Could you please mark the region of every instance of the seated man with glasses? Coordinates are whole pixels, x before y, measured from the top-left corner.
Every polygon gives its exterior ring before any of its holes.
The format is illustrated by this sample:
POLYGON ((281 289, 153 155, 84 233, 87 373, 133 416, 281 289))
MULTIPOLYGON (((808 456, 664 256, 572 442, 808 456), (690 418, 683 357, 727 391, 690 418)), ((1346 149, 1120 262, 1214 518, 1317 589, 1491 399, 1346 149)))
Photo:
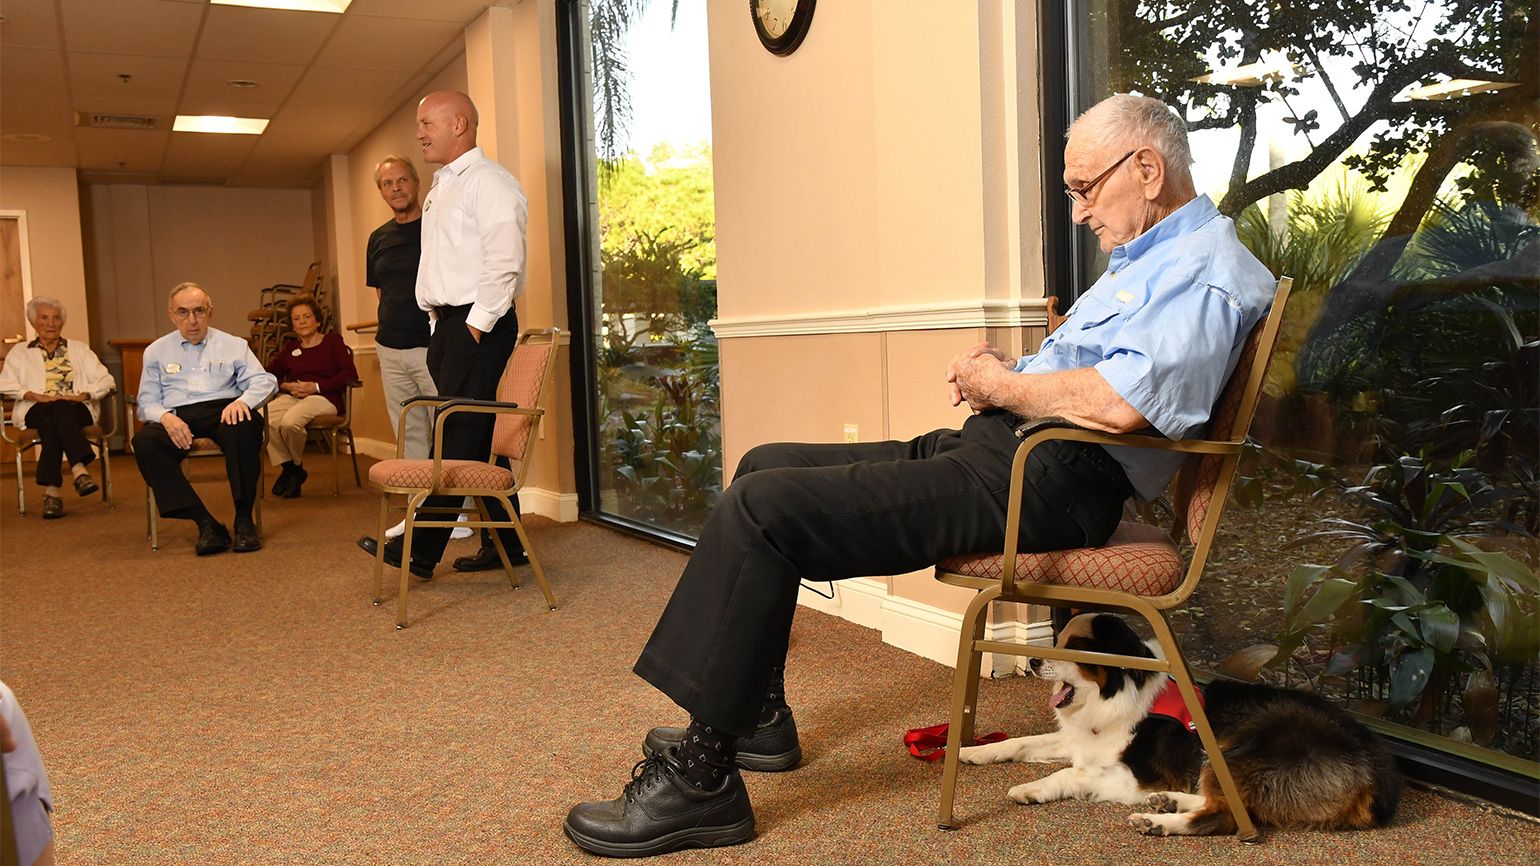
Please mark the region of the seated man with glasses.
POLYGON ((276 392, 276 380, 253 354, 245 340, 210 327, 214 303, 198 283, 183 282, 169 293, 169 317, 178 330, 153 342, 144 353, 142 375, 137 395, 137 415, 147 425, 133 437, 133 451, 141 473, 153 491, 161 517, 194 520, 200 529, 195 552, 200 556, 222 552, 232 546, 230 530, 211 515, 179 467, 197 437, 213 438, 222 450, 235 507, 234 551, 248 552, 260 549, 263 543, 252 516, 261 476, 262 422, 254 412, 276 392))
MULTIPOLYGON (((953 406, 965 401, 975 412, 959 430, 937 430, 906 442, 761 445, 748 452, 714 510, 634 671, 690 713, 688 728, 654 728, 641 742, 646 759, 618 799, 574 805, 563 826, 569 838, 588 851, 611 856, 642 856, 743 842, 754 833, 754 814, 738 769, 791 770, 802 754, 782 678, 800 579, 827 580, 911 572, 957 554, 1001 549, 1017 427, 1026 419, 1058 416, 1088 428, 1119 433, 1151 428, 1173 439, 1199 434, 1250 333, 1270 304, 1275 279, 1237 239, 1234 223, 1195 190, 1185 123, 1163 103, 1143 97, 1118 94, 1078 118, 1065 145, 1065 178, 1074 221, 1088 225, 1110 257, 1107 272, 1071 307, 1067 319, 1034 355, 1013 359, 984 343, 960 353, 945 371, 953 406)), ((1030 453, 1019 549, 1033 551, 1102 545, 1116 528, 1126 497, 1158 497, 1180 463, 1180 454, 1052 440, 1030 453)))

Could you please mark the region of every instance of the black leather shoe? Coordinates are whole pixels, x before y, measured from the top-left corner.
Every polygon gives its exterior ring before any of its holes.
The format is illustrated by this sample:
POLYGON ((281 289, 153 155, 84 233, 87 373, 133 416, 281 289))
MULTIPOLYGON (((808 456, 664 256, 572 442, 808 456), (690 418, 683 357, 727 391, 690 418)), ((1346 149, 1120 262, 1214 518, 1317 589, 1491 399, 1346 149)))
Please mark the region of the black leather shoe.
POLYGON ((301 494, 301 488, 303 484, 308 478, 308 473, 301 465, 296 465, 291 472, 290 480, 285 491, 281 494, 283 498, 298 498, 301 494))
POLYGON ((290 464, 285 464, 280 469, 279 475, 275 480, 271 489, 271 493, 274 497, 281 498, 286 497, 291 485, 293 478, 293 472, 290 464))
POLYGON ((96 493, 100 489, 98 485, 87 472, 75 477, 73 483, 74 488, 78 496, 84 497, 96 493))
POLYGON ((42 518, 47 519, 55 519, 62 518, 64 515, 62 500, 60 497, 50 496, 45 494, 43 498, 42 518))
MULTIPOLYGON (((453 562, 454 570, 462 572, 477 572, 498 569, 502 568, 502 563, 494 546, 487 545, 480 548, 476 554, 456 558, 453 562)), ((514 566, 528 564, 529 560, 525 552, 521 551, 509 551, 508 556, 510 564, 514 566)))
POLYGON ((199 536, 195 548, 197 556, 204 556, 220 553, 230 548, 232 544, 232 539, 229 531, 223 524, 216 522, 211 522, 199 525, 199 536))
POLYGON ((729 771, 717 791, 702 791, 686 780, 673 752, 665 750, 639 762, 621 796, 614 800, 582 803, 572 807, 564 823, 564 832, 574 843, 591 852, 612 857, 638 857, 658 855, 682 849, 718 847, 745 842, 754 835, 755 820, 748 795, 738 771, 729 771))
POLYGON ((262 548, 262 540, 260 534, 254 522, 250 518, 244 519, 237 518, 234 525, 234 552, 239 553, 252 552, 262 548))
MULTIPOLYGON (((401 552, 402 544, 399 538, 388 540, 384 549, 384 564, 391 568, 399 568, 401 564, 401 552)), ((409 573, 423 580, 429 580, 433 577, 434 566, 425 564, 414 559, 410 562, 408 569, 409 573)), ((364 536, 357 540, 357 546, 372 557, 376 555, 378 542, 372 537, 364 536)))
MULTIPOLYGON (((769 721, 758 725, 753 735, 746 739, 740 738, 737 743, 736 765, 742 769, 760 772, 780 772, 794 769, 801 763, 802 755, 796 725, 790 707, 784 707, 776 710, 769 721)), ((644 740, 643 753, 649 756, 675 748, 682 742, 685 729, 676 727, 658 727, 650 730, 644 740)))

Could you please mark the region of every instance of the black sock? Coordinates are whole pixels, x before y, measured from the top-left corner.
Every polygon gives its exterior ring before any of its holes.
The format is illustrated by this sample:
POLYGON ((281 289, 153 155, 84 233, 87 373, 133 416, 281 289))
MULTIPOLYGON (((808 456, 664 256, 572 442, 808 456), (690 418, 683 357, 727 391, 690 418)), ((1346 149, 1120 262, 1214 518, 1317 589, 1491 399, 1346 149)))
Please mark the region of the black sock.
POLYGON ((164 516, 169 518, 191 520, 201 526, 217 522, 201 503, 197 505, 166 512, 164 516))
POLYGON ((758 722, 764 724, 770 722, 778 710, 789 708, 785 697, 784 674, 784 666, 776 666, 771 668, 770 678, 758 722))
POLYGON ((292 461, 285 461, 281 466, 281 473, 292 473, 297 468, 297 464, 292 461))
POLYGON ((253 504, 249 502, 244 503, 240 502, 235 502, 235 518, 237 521, 244 520, 251 520, 253 513, 253 504))
POLYGON ((717 730, 692 718, 678 751, 678 760, 683 768, 686 779, 697 788, 703 790, 715 790, 720 787, 725 776, 735 765, 736 753, 736 738, 731 734, 717 730))

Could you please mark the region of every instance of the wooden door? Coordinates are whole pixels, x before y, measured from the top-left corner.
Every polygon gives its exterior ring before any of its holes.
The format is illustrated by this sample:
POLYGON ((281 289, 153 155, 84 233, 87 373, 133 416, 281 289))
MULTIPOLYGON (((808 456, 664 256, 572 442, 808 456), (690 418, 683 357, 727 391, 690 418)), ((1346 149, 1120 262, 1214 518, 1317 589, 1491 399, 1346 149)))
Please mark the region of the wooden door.
POLYGON ((15 217, 0 217, 0 359, 4 358, 12 346, 26 341, 25 297, 23 279, 20 221, 15 217))

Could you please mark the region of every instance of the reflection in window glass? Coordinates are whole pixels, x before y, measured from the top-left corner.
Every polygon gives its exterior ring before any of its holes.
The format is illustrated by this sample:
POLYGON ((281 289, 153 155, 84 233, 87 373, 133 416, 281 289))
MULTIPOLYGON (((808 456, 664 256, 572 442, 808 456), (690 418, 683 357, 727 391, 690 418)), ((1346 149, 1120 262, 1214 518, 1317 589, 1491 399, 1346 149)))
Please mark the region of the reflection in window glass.
MULTIPOLYGON (((1195 184, 1236 221, 1242 239, 1275 274, 1295 277, 1294 291, 1231 518, 1221 523, 1218 550, 1192 603, 1173 617, 1196 666, 1313 689, 1360 712, 1399 724, 1412 737, 1474 744, 1483 760, 1533 772, 1540 718, 1537 531, 1540 527, 1540 394, 1540 147, 1537 143, 1537 69, 1532 3, 1509 0, 1194 6, 1188 3, 1099 1, 1079 4, 1072 69, 1077 113, 1111 92, 1133 91, 1159 97, 1183 112, 1192 130, 1195 184)), ((1105 264, 1085 252, 1084 273, 1095 275, 1105 264)))

